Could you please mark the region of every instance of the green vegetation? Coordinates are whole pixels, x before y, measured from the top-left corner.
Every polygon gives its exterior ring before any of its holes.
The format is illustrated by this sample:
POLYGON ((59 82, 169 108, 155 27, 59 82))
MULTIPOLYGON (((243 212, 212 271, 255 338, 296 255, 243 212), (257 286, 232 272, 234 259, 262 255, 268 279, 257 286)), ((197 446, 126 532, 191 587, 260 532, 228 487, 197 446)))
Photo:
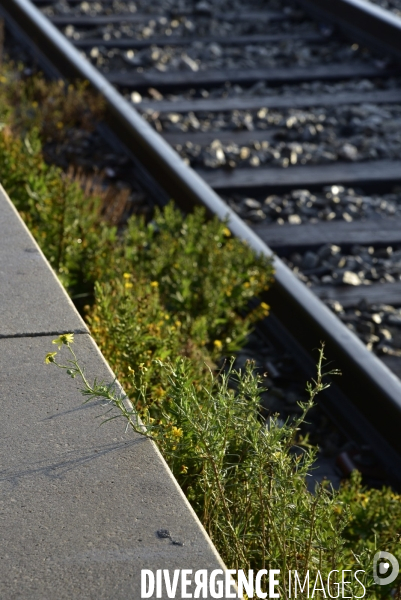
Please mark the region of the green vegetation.
POLYGON ((50 82, 41 75, 29 76, 25 75, 23 66, 5 63, 1 65, 0 84, 0 121, 5 124, 16 134, 22 136, 35 130, 39 131, 42 142, 56 142, 65 138, 66 132, 73 127, 86 130, 93 130, 97 120, 101 118, 104 112, 104 103, 101 97, 92 93, 86 82, 78 82, 74 85, 67 85, 63 80, 50 82))
POLYGON ((132 384, 129 370, 141 364, 146 368, 146 380, 157 398, 164 396, 165 388, 153 361, 180 356, 191 356, 194 377, 201 378, 220 356, 236 351, 243 342, 253 322, 268 313, 268 306, 262 302, 255 311, 244 315, 249 299, 263 291, 271 280, 272 269, 269 261, 255 257, 249 249, 231 236, 229 230, 217 220, 205 222, 202 209, 184 219, 178 210, 169 205, 163 212, 157 211, 152 222, 146 226, 141 220, 131 218, 121 239, 121 252, 108 260, 108 270, 103 272, 101 281, 97 282, 95 290, 96 301, 87 316, 92 332, 126 390, 130 392, 132 384))
MULTIPOLYGON (((147 367, 139 366, 139 377, 131 368, 132 392, 128 397, 114 382, 90 382, 84 373, 71 346, 73 334, 66 334, 54 341, 59 347, 66 346, 71 355, 61 363, 61 354, 49 352, 44 360, 66 370, 69 376, 82 378, 85 401, 101 398, 111 405, 103 421, 123 417, 136 433, 152 438, 162 451, 169 465, 227 565, 237 570, 275 568, 284 573, 295 570, 304 577, 308 569, 312 587, 319 570, 325 580, 330 571, 346 569, 361 570, 358 580, 352 579, 345 590, 346 597, 362 597, 364 591, 359 582, 368 590, 369 598, 387 598, 389 590, 372 585, 372 559, 377 547, 389 549, 399 557, 397 537, 391 532, 400 524, 401 512, 399 497, 390 490, 363 490, 358 473, 337 493, 325 482, 316 486, 312 495, 305 484, 316 457, 316 450, 302 444, 299 429, 313 405, 316 395, 324 389, 322 365, 324 357, 321 349, 316 380, 308 384, 309 401, 300 405, 303 412, 296 420, 282 424, 273 417, 267 427, 260 416, 261 379, 249 363, 244 371, 234 371, 232 362, 227 370, 216 377, 210 372, 201 382, 194 380, 192 362, 186 358, 179 358, 174 361, 156 361, 160 379, 169 381, 168 393, 159 403, 160 419, 150 417, 154 399, 146 382, 147 367), (141 407, 141 421, 133 405, 141 407)), ((282 578, 280 591, 283 598, 290 598, 286 579, 282 578)), ((335 598, 341 577, 334 576, 330 590, 335 598)))
MULTIPOLYGON (((306 476, 312 467, 316 452, 303 444, 298 430, 318 391, 323 387, 320 362, 316 382, 309 388, 310 402, 302 406, 302 417, 282 426, 273 418, 266 427, 258 412, 261 382, 250 366, 242 374, 227 366, 218 377, 214 371, 221 358, 238 350, 255 321, 269 311, 264 302, 252 313, 247 312, 249 299, 262 294, 272 280, 272 265, 231 236, 225 224, 214 220, 207 222, 201 210, 184 218, 172 205, 156 213, 149 224, 134 215, 122 229, 107 211, 108 190, 96 195, 56 167, 44 163, 41 145, 63 135, 63 126, 91 127, 90 105, 96 115, 101 113, 101 103, 90 95, 85 86, 68 89, 67 113, 62 112, 66 88, 58 83, 49 85, 43 78, 26 79, 10 68, 0 79, 1 119, 3 123, 0 133, 0 180, 55 270, 73 298, 85 299, 85 315, 95 338, 116 373, 136 411, 117 392, 113 385, 84 383, 86 395, 104 397, 123 413, 139 433, 150 435, 158 443, 174 473, 229 567, 258 569, 267 564, 286 570, 350 568, 368 564, 376 548, 390 551, 401 559, 396 532, 401 530, 400 497, 389 490, 364 490, 357 475, 336 494, 326 484, 318 487, 314 496, 306 488, 306 476), (137 411, 146 427, 146 433, 136 419, 137 411)), ((389 598, 389 589, 375 587, 369 598, 389 598)), ((82 374, 74 356, 67 366, 73 376, 82 374)), ((71 351, 71 337, 61 341, 71 351)), ((55 362, 55 353, 48 353, 47 362, 55 362)))
POLYGON ((47 165, 44 161, 41 152, 41 145, 36 130, 22 139, 15 136, 5 127, 0 133, 0 180, 51 264, 65 286, 72 292, 76 289, 82 290, 95 277, 96 257, 99 248, 113 242, 116 237, 115 230, 104 223, 101 218, 102 200, 98 197, 86 197, 78 184, 63 174, 59 168, 47 165))

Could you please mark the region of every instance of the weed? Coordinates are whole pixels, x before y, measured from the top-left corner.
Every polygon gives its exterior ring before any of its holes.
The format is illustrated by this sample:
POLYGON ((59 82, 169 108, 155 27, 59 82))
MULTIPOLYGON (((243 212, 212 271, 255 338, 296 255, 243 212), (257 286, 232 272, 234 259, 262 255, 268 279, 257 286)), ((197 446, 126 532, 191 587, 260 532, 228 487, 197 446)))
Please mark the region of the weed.
POLYGON ((85 196, 79 185, 63 174, 59 168, 47 165, 41 156, 41 144, 35 131, 22 140, 14 137, 8 128, 0 132, 0 179, 29 228, 38 242, 53 268, 65 286, 71 291, 77 288, 84 289, 88 282, 95 278, 96 257, 100 247, 104 249, 115 242, 116 236, 115 228, 106 226, 101 217, 102 201, 98 196, 85 196))
MULTIPOLYGON (((168 394, 161 409, 162 419, 156 421, 144 407, 153 405, 145 377, 133 385, 135 392, 129 399, 115 381, 90 384, 71 346, 71 333, 53 340, 60 347, 64 344, 72 357, 64 364, 58 363, 56 351, 48 353, 45 360, 65 370, 73 378, 79 376, 83 383, 82 393, 87 401, 101 398, 110 406, 104 416, 104 422, 122 417, 135 432, 154 440, 162 451, 180 484, 226 563, 233 569, 279 569, 282 574, 294 570, 304 575, 308 571, 312 582, 319 571, 326 576, 331 570, 360 569, 359 579, 375 598, 372 581, 368 573, 372 553, 368 547, 361 547, 359 555, 348 550, 355 507, 346 505, 353 493, 361 493, 360 482, 356 477, 348 487, 337 493, 325 482, 316 485, 314 495, 308 491, 306 481, 313 467, 316 451, 297 444, 299 429, 319 392, 325 388, 322 369, 323 348, 320 352, 316 379, 307 386, 309 401, 300 404, 302 415, 281 425, 274 417, 267 425, 260 417, 261 380, 249 363, 244 371, 234 371, 232 360, 228 370, 215 377, 211 374, 200 383, 193 380, 190 360, 183 358, 170 362, 157 361, 161 379, 166 376, 170 382, 168 394), (141 405, 142 421, 132 403, 141 405)), ((286 579, 280 581, 281 598, 291 598, 286 579)), ((361 585, 353 581, 346 592, 360 596, 361 585)), ((384 492, 374 491, 377 501, 384 492)), ((140 372, 146 375, 146 367, 140 365, 140 372)))
POLYGON ((5 121, 12 130, 15 135, 24 136, 35 128, 39 133, 42 142, 57 142, 63 139, 67 131, 73 127, 91 132, 97 123, 104 116, 105 104, 101 96, 91 91, 87 82, 77 82, 73 85, 67 84, 63 81, 48 81, 41 73, 30 76, 25 76, 23 66, 7 63, 1 66, 0 89, 0 120, 5 121))
POLYGON ((272 279, 271 261, 253 256, 251 250, 232 237, 225 225, 215 220, 206 223, 203 210, 197 210, 186 218, 170 204, 162 211, 157 211, 153 221, 146 226, 142 218, 132 217, 121 240, 120 252, 117 248, 107 256, 107 265, 95 287, 95 304, 88 311, 87 319, 99 345, 126 389, 131 390, 130 370, 142 363, 148 369, 147 380, 160 395, 164 392, 152 360, 186 356, 192 358, 194 378, 201 377, 205 370, 205 363, 212 366, 220 356, 237 350, 243 342, 253 323, 268 313, 268 306, 262 302, 256 310, 247 313, 249 298, 263 292, 272 279))

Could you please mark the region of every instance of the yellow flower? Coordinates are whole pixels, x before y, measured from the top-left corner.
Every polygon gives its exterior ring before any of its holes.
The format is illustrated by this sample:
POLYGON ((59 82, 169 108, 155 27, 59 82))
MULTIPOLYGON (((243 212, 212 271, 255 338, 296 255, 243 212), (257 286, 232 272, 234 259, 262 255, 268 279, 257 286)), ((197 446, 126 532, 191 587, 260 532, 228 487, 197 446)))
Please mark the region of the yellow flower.
POLYGON ((133 287, 133 283, 127 281, 125 284, 125 288, 128 289, 134 288, 133 287))
POLYGON ((231 235, 231 234, 230 230, 226 227, 223 229, 223 233, 226 237, 230 237, 231 235))
POLYGON ((183 432, 181 428, 176 428, 178 427, 174 426, 172 428, 172 435, 175 437, 179 438, 183 436, 183 432))
POLYGON ((52 343, 57 345, 60 350, 62 345, 68 345, 74 342, 74 334, 72 333, 66 333, 68 334, 63 334, 61 335, 56 339, 52 341, 52 343))
POLYGON ((180 472, 184 474, 186 474, 188 471, 188 467, 184 465, 182 465, 181 470, 180 472))
POLYGON ((131 278, 131 274, 127 273, 124 273, 123 275, 124 279, 129 279, 131 278))
POLYGON ((152 281, 150 285, 151 285, 151 287, 157 288, 158 286, 158 282, 156 281, 152 281))
POLYGON ((214 345, 217 350, 221 350, 223 345, 221 341, 219 340, 214 340, 214 345))
POLYGON ((265 302, 261 302, 260 306, 263 310, 267 311, 265 310, 269 310, 270 307, 265 302))
POLYGON ((131 366, 128 366, 128 371, 133 374, 135 373, 134 368, 133 370, 131 366))
POLYGON ((46 365, 47 364, 54 363, 55 361, 54 357, 56 356, 57 352, 51 352, 47 353, 44 361, 46 365))

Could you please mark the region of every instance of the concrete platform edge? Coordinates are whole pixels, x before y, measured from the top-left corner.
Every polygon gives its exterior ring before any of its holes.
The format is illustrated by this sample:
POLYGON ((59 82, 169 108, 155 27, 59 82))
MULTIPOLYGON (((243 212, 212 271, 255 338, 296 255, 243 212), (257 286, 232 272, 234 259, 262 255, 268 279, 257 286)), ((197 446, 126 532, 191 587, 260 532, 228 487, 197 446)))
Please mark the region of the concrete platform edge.
MULTIPOLYGON (((52 419, 50 423, 57 423, 56 430, 60 423, 65 417, 60 420, 55 419, 63 415, 55 414, 45 418, 39 417, 34 411, 31 415, 30 420, 33 424, 32 428, 28 428, 26 433, 22 433, 23 442, 16 438, 12 431, 19 431, 19 413, 14 413, 14 407, 9 398, 12 397, 14 403, 24 401, 24 397, 18 399, 21 390, 34 399, 37 395, 39 400, 35 410, 35 401, 28 405, 30 410, 42 411, 45 404, 51 413, 53 409, 52 397, 55 389, 60 389, 60 384, 53 384, 59 377, 58 370, 51 365, 45 367, 50 369, 49 379, 43 378, 43 375, 36 375, 36 372, 42 373, 43 359, 42 346, 51 344, 52 336, 72 331, 62 326, 58 327, 50 326, 42 330, 32 332, 19 331, 11 335, 0 334, 0 352, 2 367, 0 375, 0 397, 6 398, 5 417, 3 424, 3 435, 0 435, 0 441, 3 437, 3 451, 0 447, 0 458, 3 452, 2 471, 7 474, 0 481, 0 517, 4 503, 4 516, 2 538, 4 549, 9 543, 10 569, 23 572, 24 576, 17 580, 13 572, 9 573, 6 566, 7 560, 3 562, 0 572, 0 584, 1 596, 5 598, 23 600, 52 600, 56 597, 60 600, 64 598, 71 600, 99 599, 115 600, 133 598, 138 598, 138 574, 134 575, 135 585, 132 581, 112 581, 112 575, 105 574, 105 584, 100 590, 98 584, 92 588, 87 586, 78 577, 79 583, 74 587, 74 581, 63 572, 64 568, 62 562, 55 567, 55 573, 61 569, 55 580, 48 574, 48 581, 44 575, 44 582, 49 584, 53 581, 58 590, 51 588, 44 588, 34 582, 42 577, 40 573, 41 566, 37 567, 35 560, 31 559, 26 563, 22 554, 20 567, 12 558, 14 551, 18 564, 19 548, 23 548, 28 557, 30 551, 25 538, 27 533, 20 528, 18 522, 13 523, 13 519, 22 518, 17 516, 19 511, 8 513, 7 497, 11 493, 17 503, 23 502, 22 506, 29 502, 29 496, 33 493, 32 508, 35 504, 35 495, 39 492, 36 481, 33 492, 31 487, 24 490, 22 485, 16 484, 22 467, 33 467, 29 472, 29 477, 33 473, 36 478, 35 460, 40 462, 43 460, 29 454, 24 455, 24 444, 36 446, 39 457, 48 452, 46 435, 53 435, 51 426, 46 431, 41 444, 40 434, 35 434, 36 428, 41 432, 42 422, 52 419), (68 582, 68 590, 63 591, 61 587, 63 581, 68 582), (22 453, 26 458, 20 460, 16 458, 22 453), (19 363, 25 366, 17 368, 14 363, 19 363), (21 541, 17 538, 21 529, 21 541), (18 357, 24 355, 24 360, 18 357), (7 489, 10 483, 12 489, 7 489), (28 378, 31 372, 31 379, 28 378)), ((193 571, 206 568, 209 572, 215 569, 227 569, 195 513, 171 472, 165 460, 154 442, 147 440, 132 432, 128 432, 125 437, 129 440, 121 443, 130 444, 129 439, 136 441, 141 441, 139 454, 146 457, 148 471, 145 475, 145 481, 148 486, 149 473, 155 472, 156 479, 165 477, 165 487, 171 498, 163 498, 163 506, 174 506, 173 516, 167 511, 165 516, 166 523, 170 519, 180 527, 192 533, 193 542, 186 547, 183 557, 182 569, 188 567, 188 560, 193 571)), ((29 236, 30 241, 38 251, 41 261, 57 284, 57 289, 60 295, 55 301, 65 303, 66 310, 75 312, 75 316, 82 325, 74 328, 76 335, 77 349, 79 353, 79 343, 87 347, 92 358, 88 360, 98 366, 90 375, 94 377, 99 376, 99 365, 100 365, 100 375, 105 379, 109 377, 114 380, 114 375, 88 330, 75 308, 72 302, 34 239, 3 188, 0 185, 0 199, 5 200, 13 212, 22 236, 29 236)), ((117 434, 121 440, 124 428, 120 420, 112 421, 109 431, 109 423, 102 428, 102 436, 105 435, 105 445, 112 435, 116 435, 116 422, 121 430, 117 434)), ((97 501, 93 507, 94 511, 91 518, 95 518, 97 509, 104 510, 103 505, 107 505, 108 499, 108 488, 101 486, 101 497, 96 497, 97 501)), ((91 426, 95 431, 96 427, 93 423, 86 428, 88 440, 84 434, 84 442, 92 449, 91 443, 100 443, 91 429, 91 426), (91 442, 92 435, 97 442, 91 442)), ((165 564, 160 564, 160 557, 154 560, 154 568, 181 568, 177 563, 176 558, 168 559, 165 564)), ((65 373, 61 373, 63 379, 61 385, 66 387, 67 392, 61 391, 61 395, 67 393, 68 402, 72 402, 69 389, 72 383, 65 373)), ((80 485, 82 489, 82 480, 86 481, 83 474, 89 471, 82 471, 81 465, 73 468, 74 477, 80 479, 80 485)), ((129 473, 125 472, 125 466, 122 470, 125 477, 125 484, 123 482, 117 496, 122 498, 130 491, 123 488, 129 479, 129 473)), ((137 489, 136 501, 144 507, 145 514, 151 504, 146 497, 140 498, 137 489)), ((134 506, 132 506, 132 512, 125 506, 123 520, 128 520, 127 528, 135 513, 134 506)), ((67 509, 61 504, 57 510, 57 496, 52 496, 53 492, 51 490, 44 493, 49 493, 51 502, 55 503, 54 510, 62 512, 67 509)), ((30 518, 31 525, 34 529, 37 523, 41 520, 41 516, 33 514, 30 518)), ((65 414, 81 410, 75 399, 70 408, 65 414)), ((130 456, 124 459, 126 463, 135 453, 133 446, 127 447, 127 452, 130 456)), ((81 430, 77 435, 77 448, 83 443, 83 438, 81 430)), ((149 517, 145 519, 148 530, 151 525, 153 513, 149 513, 149 517)), ((97 462, 94 468, 99 470, 98 475, 101 480, 104 475, 97 462)), ((72 440, 75 434, 73 428, 67 429, 68 434, 72 440)), ((142 475, 137 473, 135 483, 138 488, 142 475)), ((154 540, 149 548, 148 555, 152 556, 154 540)), ((156 497, 157 513, 164 510, 158 506, 156 497)), ((59 484, 57 478, 52 486, 56 488, 59 484)), ((82 416, 76 422, 81 427, 82 416)), ((50 455, 46 460, 53 460, 54 456, 50 455)), ((118 487, 118 474, 116 474, 116 484, 118 487)), ((105 468, 111 468, 108 462, 105 468)), ((87 491, 83 490, 81 494, 85 495, 87 491)), ((167 597, 163 589, 163 598, 167 597)), ((147 565, 152 564, 152 557, 147 565)), ((49 346, 48 350, 52 350, 54 347, 49 346)), ((51 531, 53 536, 58 532, 51 531)), ((1 202, 0 204, 0 220, 1 218, 1 202)), ((86 355, 82 356, 84 363, 86 355)), ((177 589, 177 599, 180 593, 177 589)), ((43 552, 46 556, 46 547, 43 552)), ((135 564, 130 567, 135 569, 135 564)), ((113 571, 112 565, 109 570, 113 571)), ((134 472, 131 477, 134 479, 134 472)), ((156 499, 152 498, 152 503, 156 499)), ((69 569, 68 564, 65 568, 69 569)), ((64 483, 59 485, 63 487, 64 483)))

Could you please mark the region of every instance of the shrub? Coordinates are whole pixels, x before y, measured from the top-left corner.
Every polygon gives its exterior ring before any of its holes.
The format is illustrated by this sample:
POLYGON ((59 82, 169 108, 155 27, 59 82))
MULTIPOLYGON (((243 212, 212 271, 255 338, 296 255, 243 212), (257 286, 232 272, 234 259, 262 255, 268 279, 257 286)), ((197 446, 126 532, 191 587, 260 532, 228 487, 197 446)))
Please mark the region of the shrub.
POLYGON ((96 269, 99 262, 98 256, 116 242, 116 229, 105 224, 101 218, 102 208, 102 199, 98 196, 85 196, 81 188, 58 168, 45 163, 41 154, 41 145, 36 130, 22 140, 13 136, 9 129, 5 128, 0 133, 0 180, 55 271, 69 291, 73 293, 75 289, 84 290, 96 277, 96 269))
MULTIPOLYGON (((362 485, 362 478, 360 472, 354 472, 349 480, 343 483, 339 491, 338 500, 338 512, 349 510, 349 517, 343 533, 346 555, 351 561, 354 554, 359 554, 364 551, 372 555, 378 550, 390 552, 401 562, 401 547, 400 543, 401 531, 401 496, 389 487, 383 487, 382 489, 368 488, 362 485)), ((385 586, 379 586, 375 588, 375 594, 373 598, 385 599, 391 597, 392 584, 385 586)), ((401 588, 399 584, 397 598, 401 596, 401 588)))
POLYGON ((108 264, 96 286, 94 307, 88 309, 87 321, 102 350, 121 381, 128 390, 131 386, 129 369, 136 369, 141 362, 148 370, 147 381, 159 390, 158 375, 154 377, 154 360, 185 356, 193 358, 193 375, 199 377, 205 372, 205 363, 211 366, 223 354, 235 351, 240 347, 254 322, 268 313, 268 306, 262 302, 256 310, 246 313, 249 299, 265 290, 272 277, 271 261, 253 256, 251 250, 232 237, 226 226, 215 219, 206 223, 203 210, 197 209, 195 213, 185 217, 171 205, 155 214, 154 220, 146 226, 142 218, 131 217, 118 249, 109 256, 108 264))
MULTIPOLYGON (((297 445, 299 428, 313 404, 316 394, 324 389, 321 366, 323 355, 321 351, 316 381, 308 385, 309 401, 301 405, 302 413, 296 420, 282 424, 273 418, 266 424, 260 417, 261 380, 253 371, 250 362, 244 371, 233 371, 232 361, 228 370, 215 377, 210 373, 201 383, 193 380, 191 361, 179 358, 172 362, 157 361, 161 379, 168 378, 170 387, 161 405, 162 420, 156 421, 145 408, 154 405, 145 378, 140 376, 133 384, 134 393, 128 398, 115 383, 96 382, 92 385, 88 381, 71 347, 72 335, 67 334, 54 341, 60 346, 66 345, 72 356, 65 364, 59 363, 55 352, 48 353, 46 360, 66 370, 71 377, 81 376, 84 386, 81 391, 87 401, 102 398, 112 406, 105 416, 105 421, 122 416, 135 431, 156 441, 180 484, 226 563, 233 569, 278 569, 286 576, 281 578, 281 593, 284 598, 290 597, 286 578, 288 570, 296 570, 304 576, 309 569, 312 582, 319 571, 325 576, 334 569, 350 568, 342 533, 349 520, 349 512, 339 503, 336 493, 325 483, 316 486, 314 495, 307 490, 306 479, 314 461, 316 451, 297 445), (142 423, 130 401, 140 405, 143 418, 142 423), (116 407, 119 413, 111 412, 116 407)), ((367 586, 368 578, 359 577, 367 586)), ((361 590, 358 584, 350 589, 361 590)), ((140 369, 146 376, 146 367, 140 369)))
POLYGON ((35 129, 39 131, 42 142, 56 142, 65 138, 66 132, 73 127, 89 131, 93 130, 97 123, 104 116, 105 104, 103 98, 98 94, 91 91, 87 82, 77 82, 73 85, 69 85, 62 81, 49 81, 41 73, 27 76, 23 66, 4 62, 1 66, 0 85, 0 119, 8 124, 15 134, 23 136, 35 129))

